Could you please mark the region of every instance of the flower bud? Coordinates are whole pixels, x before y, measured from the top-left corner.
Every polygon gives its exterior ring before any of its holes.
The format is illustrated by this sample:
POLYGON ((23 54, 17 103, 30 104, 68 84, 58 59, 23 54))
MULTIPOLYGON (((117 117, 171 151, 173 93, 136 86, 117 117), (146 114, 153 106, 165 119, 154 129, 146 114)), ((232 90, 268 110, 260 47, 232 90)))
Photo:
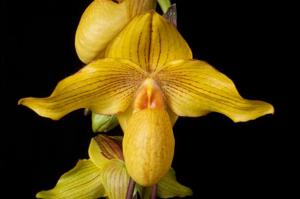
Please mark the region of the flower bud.
POLYGON ((123 28, 131 19, 133 17, 142 13, 146 11, 154 8, 156 0, 94 0, 86 9, 83 14, 80 21, 76 32, 75 41, 75 47, 78 55, 81 61, 85 63, 89 63, 95 59, 103 57, 105 49, 108 44, 123 28))
POLYGON ((92 113, 92 128, 93 132, 106 132, 114 128, 119 124, 117 119, 116 116, 112 115, 102 115, 94 113, 92 113))

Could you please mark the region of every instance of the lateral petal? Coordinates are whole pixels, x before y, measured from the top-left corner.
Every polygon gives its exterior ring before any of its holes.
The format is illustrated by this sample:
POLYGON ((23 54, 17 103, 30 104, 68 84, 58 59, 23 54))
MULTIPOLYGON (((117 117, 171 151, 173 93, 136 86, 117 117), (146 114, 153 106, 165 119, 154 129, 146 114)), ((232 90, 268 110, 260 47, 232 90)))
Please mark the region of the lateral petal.
POLYGON ((101 173, 98 167, 97 167, 89 160, 80 160, 74 168, 63 175, 61 177, 58 181, 56 185, 52 190, 42 191, 36 194, 36 198, 59 199, 65 198, 74 199, 96 199, 100 197, 105 197, 105 192, 104 188, 101 183, 101 173))
POLYGON ((205 115, 210 112, 219 112, 229 117, 235 122, 241 122, 255 119, 261 116, 268 114, 273 113, 274 109, 272 105, 266 102, 255 100, 248 100, 241 97, 232 81, 228 77, 221 73, 205 62, 196 60, 179 60, 168 63, 167 65, 160 68, 155 75, 156 80, 158 81, 165 96, 167 103, 174 112, 175 113, 180 116, 189 116, 193 117, 205 115))
POLYGON ((136 65, 129 61, 120 59, 105 59, 101 60, 98 60, 91 63, 73 75, 70 76, 59 82, 57 86, 49 98, 24 98, 19 100, 19 104, 25 105, 33 110, 41 116, 50 118, 56 120, 73 111, 82 108, 87 108, 96 113, 111 115, 125 111, 131 102, 135 92, 144 77, 144 72, 136 65))

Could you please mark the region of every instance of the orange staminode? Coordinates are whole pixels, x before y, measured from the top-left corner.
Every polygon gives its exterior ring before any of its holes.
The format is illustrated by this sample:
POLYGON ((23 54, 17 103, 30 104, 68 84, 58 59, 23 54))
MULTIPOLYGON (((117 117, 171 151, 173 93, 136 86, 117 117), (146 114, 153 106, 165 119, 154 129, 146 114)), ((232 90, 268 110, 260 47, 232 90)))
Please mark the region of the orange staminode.
POLYGON ((148 79, 145 80, 138 90, 135 98, 134 105, 134 110, 142 110, 148 108, 164 108, 164 102, 161 90, 157 84, 153 79, 148 78, 148 79))

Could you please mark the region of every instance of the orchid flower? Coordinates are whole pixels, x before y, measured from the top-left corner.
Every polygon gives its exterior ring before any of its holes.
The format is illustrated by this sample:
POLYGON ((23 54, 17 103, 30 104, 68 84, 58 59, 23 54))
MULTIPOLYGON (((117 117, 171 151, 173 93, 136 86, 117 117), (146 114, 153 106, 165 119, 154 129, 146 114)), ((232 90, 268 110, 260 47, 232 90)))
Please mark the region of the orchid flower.
POLYGON ((93 61, 76 73, 59 82, 52 94, 46 98, 22 98, 19 103, 30 108, 41 116, 57 120, 76 109, 87 108, 98 114, 116 115, 124 132, 123 146, 125 163, 128 174, 139 184, 145 186, 150 186, 158 183, 161 178, 169 171, 173 159, 175 143, 172 126, 177 116, 188 117, 196 117, 203 116, 211 112, 217 112, 225 115, 235 122, 243 122, 255 119, 264 115, 274 113, 273 105, 262 101, 245 99, 241 97, 232 81, 226 76, 204 61, 193 59, 192 53, 188 45, 175 27, 163 17, 152 10, 133 18, 125 28, 114 38, 106 49, 104 58, 93 61))
MULTIPOLYGON (((39 198, 52 199, 67 198, 78 199, 82 198, 87 199, 96 199, 100 197, 107 197, 110 199, 118 199, 125 198, 130 178, 126 170, 122 153, 122 137, 111 137, 100 135, 98 135, 91 140, 89 148, 89 155, 90 159, 79 160, 74 168, 61 176, 56 185, 53 189, 37 193, 36 197, 39 198)), ((169 198, 178 196, 180 197, 184 197, 192 194, 192 190, 187 187, 182 185, 176 181, 175 173, 173 169, 170 169, 166 175, 161 180, 158 185, 157 195, 162 198, 169 198)), ((148 189, 135 184, 135 189, 134 196, 138 194, 144 199, 148 198, 148 189)))

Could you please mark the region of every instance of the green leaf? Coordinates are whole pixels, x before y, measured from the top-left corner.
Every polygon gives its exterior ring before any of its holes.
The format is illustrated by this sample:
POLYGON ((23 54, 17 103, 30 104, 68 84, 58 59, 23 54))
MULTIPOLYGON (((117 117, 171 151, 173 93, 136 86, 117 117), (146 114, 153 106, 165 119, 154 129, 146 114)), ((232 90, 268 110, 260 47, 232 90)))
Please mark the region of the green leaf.
POLYGON ((114 128, 119 124, 116 116, 112 115, 102 115, 94 113, 92 113, 92 128, 93 132, 106 132, 114 128))
POLYGON ((134 199, 136 197, 137 199, 138 195, 141 196, 143 195, 143 187, 140 185, 136 183, 134 188, 133 197, 134 199))
POLYGON ((101 173, 99 169, 89 160, 79 160, 75 167, 66 173, 61 176, 56 185, 52 190, 42 191, 36 194, 36 198, 57 199, 66 199, 64 198, 73 199, 96 199, 105 196, 105 192, 104 188, 101 183, 101 173))
POLYGON ((103 171, 101 176, 101 180, 105 189, 109 199, 122 199, 126 197, 127 190, 129 182, 129 176, 127 173, 124 162, 120 160, 114 159, 112 159, 104 166, 103 171))
POLYGON ((157 192, 158 197, 163 198, 184 197, 189 196, 190 196, 193 194, 191 189, 181 184, 176 180, 176 176, 175 172, 173 168, 171 168, 166 175, 162 178, 158 184, 158 194, 157 192))

